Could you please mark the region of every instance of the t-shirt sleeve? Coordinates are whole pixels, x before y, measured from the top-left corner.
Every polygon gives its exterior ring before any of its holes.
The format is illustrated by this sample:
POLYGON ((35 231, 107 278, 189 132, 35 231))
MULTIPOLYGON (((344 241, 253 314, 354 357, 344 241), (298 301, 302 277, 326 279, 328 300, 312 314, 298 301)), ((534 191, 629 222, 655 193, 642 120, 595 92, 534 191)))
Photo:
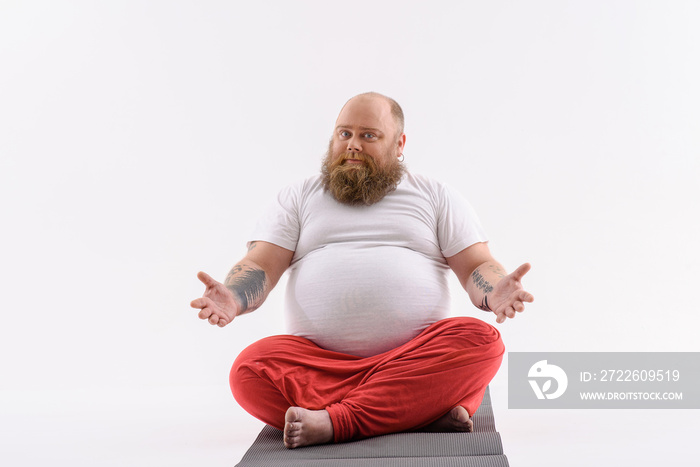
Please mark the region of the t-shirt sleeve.
POLYGON ((475 243, 488 241, 487 236, 471 204, 457 191, 446 185, 441 185, 438 198, 438 239, 440 248, 444 257, 451 257, 475 243))
POLYGON ((297 186, 292 185, 284 188, 279 192, 276 198, 267 206, 258 220, 251 234, 249 243, 255 241, 263 241, 271 243, 292 251, 296 250, 299 237, 299 205, 300 191, 297 186))

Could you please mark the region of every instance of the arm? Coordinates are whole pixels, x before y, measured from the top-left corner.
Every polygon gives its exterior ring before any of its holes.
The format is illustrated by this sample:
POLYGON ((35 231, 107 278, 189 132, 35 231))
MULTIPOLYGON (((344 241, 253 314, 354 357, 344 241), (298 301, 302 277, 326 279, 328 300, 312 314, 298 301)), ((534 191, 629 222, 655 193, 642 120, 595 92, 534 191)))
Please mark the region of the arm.
POLYGON ((205 284, 206 289, 202 297, 191 302, 191 307, 200 309, 198 316, 202 319, 207 319, 210 323, 222 327, 231 322, 236 316, 250 312, 260 307, 267 297, 291 262, 293 252, 273 244, 265 242, 252 242, 245 257, 233 267, 222 284, 216 281, 204 272, 198 273, 198 278, 205 284))
POLYGON ((485 311, 491 311, 496 314, 498 323, 504 322, 506 317, 513 318, 516 312, 522 312, 524 308, 524 302, 532 302, 534 297, 523 289, 521 282, 522 277, 529 271, 530 267, 528 263, 523 264, 512 273, 508 275, 502 265, 495 260, 491 254, 486 243, 477 243, 446 259, 448 264, 457 276, 460 282, 469 295, 472 302, 475 306, 485 311))

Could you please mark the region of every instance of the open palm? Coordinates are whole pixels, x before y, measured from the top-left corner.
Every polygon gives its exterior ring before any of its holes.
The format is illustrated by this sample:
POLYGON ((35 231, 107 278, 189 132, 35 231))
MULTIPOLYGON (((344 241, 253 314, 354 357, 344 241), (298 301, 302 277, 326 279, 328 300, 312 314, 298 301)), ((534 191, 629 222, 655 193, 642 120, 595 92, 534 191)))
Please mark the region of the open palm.
POLYGON ((534 302, 533 295, 524 290, 521 281, 522 277, 531 269, 530 263, 525 263, 499 281, 494 287, 492 293, 489 294, 488 301, 489 306, 497 316, 496 323, 502 323, 507 318, 513 318, 517 312, 522 312, 524 309, 524 302, 534 302))
POLYGON ((205 284, 206 289, 202 297, 194 300, 190 303, 191 307, 200 309, 199 318, 208 320, 213 325, 217 325, 222 327, 233 321, 238 312, 238 305, 231 291, 226 288, 223 284, 215 280, 210 276, 203 272, 198 272, 197 277, 205 284))

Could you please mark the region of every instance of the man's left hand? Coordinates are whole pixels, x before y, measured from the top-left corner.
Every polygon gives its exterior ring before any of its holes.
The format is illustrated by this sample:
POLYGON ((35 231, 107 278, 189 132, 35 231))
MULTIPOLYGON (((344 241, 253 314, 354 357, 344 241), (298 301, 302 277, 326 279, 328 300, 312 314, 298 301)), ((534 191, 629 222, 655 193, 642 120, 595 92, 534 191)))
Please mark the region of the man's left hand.
POLYGON ((522 277, 531 269, 530 263, 525 263, 510 274, 505 276, 494 286, 493 290, 488 297, 488 305, 495 314, 497 323, 503 323, 506 319, 515 317, 516 312, 522 312, 525 307, 524 302, 534 302, 534 296, 528 292, 524 290, 521 281, 522 277))

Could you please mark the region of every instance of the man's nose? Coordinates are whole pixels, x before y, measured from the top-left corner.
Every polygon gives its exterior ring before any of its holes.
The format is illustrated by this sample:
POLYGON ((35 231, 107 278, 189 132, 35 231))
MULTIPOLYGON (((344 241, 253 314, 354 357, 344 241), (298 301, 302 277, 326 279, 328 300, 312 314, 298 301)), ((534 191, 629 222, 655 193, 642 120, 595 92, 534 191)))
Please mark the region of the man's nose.
POLYGON ((354 136, 348 140, 347 151, 348 152, 362 152, 362 147, 358 138, 354 136))

